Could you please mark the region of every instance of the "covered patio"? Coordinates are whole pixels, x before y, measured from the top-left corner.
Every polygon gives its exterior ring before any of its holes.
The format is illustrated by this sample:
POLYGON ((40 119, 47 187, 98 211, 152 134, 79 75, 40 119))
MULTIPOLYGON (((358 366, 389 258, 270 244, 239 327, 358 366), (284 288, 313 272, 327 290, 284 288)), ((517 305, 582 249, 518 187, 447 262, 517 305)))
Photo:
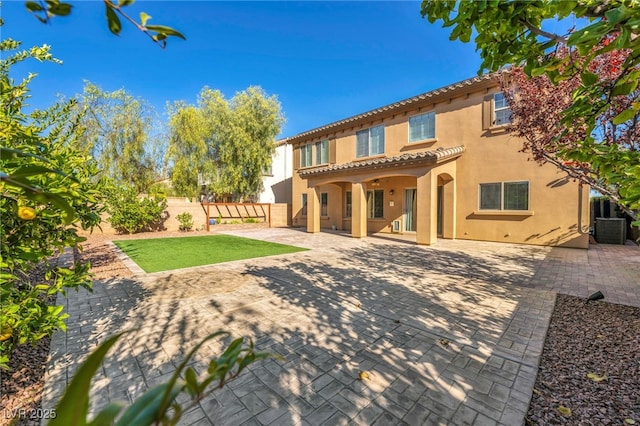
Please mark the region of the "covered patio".
POLYGON ((318 233, 323 228, 350 230, 351 237, 362 238, 374 232, 386 233, 415 234, 415 240, 418 244, 429 245, 435 244, 438 237, 453 239, 456 234, 456 159, 464 153, 464 145, 451 148, 434 150, 332 165, 300 171, 298 175, 307 181, 306 204, 306 225, 308 233, 318 233))

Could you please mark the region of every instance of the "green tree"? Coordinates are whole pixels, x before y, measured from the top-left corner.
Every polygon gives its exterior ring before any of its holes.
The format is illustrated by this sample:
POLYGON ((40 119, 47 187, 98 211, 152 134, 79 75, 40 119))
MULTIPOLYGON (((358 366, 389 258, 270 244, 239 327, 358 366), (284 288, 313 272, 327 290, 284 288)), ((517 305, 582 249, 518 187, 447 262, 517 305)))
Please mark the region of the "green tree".
MULTIPOLYGON (((223 140, 220 149, 221 161, 224 165, 231 186, 243 197, 255 197, 262 189, 262 178, 265 169, 271 166, 273 154, 275 150, 275 137, 279 134, 284 121, 280 104, 275 96, 269 96, 259 87, 253 86, 244 91, 237 93, 231 101, 230 105, 232 113, 232 134, 223 140)), ((224 126, 224 122, 218 123, 220 127, 224 126)))
POLYGON ((132 185, 139 193, 146 192, 154 181, 161 177, 162 171, 156 169, 160 163, 157 159, 164 157, 164 153, 156 150, 154 144, 159 140, 152 138, 150 134, 157 122, 154 108, 142 99, 136 98, 123 89, 107 93, 93 83, 86 82, 80 104, 83 115, 82 123, 86 130, 79 140, 80 147, 97 159, 101 169, 105 175, 114 180, 116 184, 132 185))
POLYGON ((76 264, 72 269, 49 266, 44 260, 67 247, 76 248, 85 239, 77 235, 78 228, 88 229, 100 224, 102 181, 94 179, 98 169, 90 156, 75 149, 75 142, 83 131, 79 116, 75 114, 75 100, 59 103, 46 110, 36 110, 27 115, 23 109, 25 100, 29 97, 28 85, 34 76, 30 74, 18 84, 10 76, 11 66, 27 59, 57 62, 50 53, 48 45, 19 51, 20 42, 8 39, 0 41, 0 106, 0 312, 0 368, 6 368, 8 357, 15 345, 39 340, 59 328, 64 328, 62 307, 49 306, 46 299, 68 288, 91 287, 88 265, 76 264), (29 275, 39 263, 48 266, 46 282, 30 282, 29 275))
POLYGON ((212 175, 215 165, 207 160, 207 143, 204 136, 208 134, 205 121, 203 116, 197 107, 188 105, 182 102, 177 102, 170 113, 169 125, 170 129, 170 139, 168 153, 168 158, 171 165, 171 181, 176 194, 189 197, 197 197, 200 191, 199 182, 199 174, 212 175))
POLYGON ((628 210, 640 210, 640 156, 620 144, 604 144, 595 130, 604 115, 615 125, 635 126, 639 122, 640 102, 634 98, 640 78, 640 9, 636 0, 586 0, 572 1, 566 0, 534 1, 486 0, 473 2, 453 0, 423 0, 421 14, 431 22, 442 21, 444 27, 452 27, 450 39, 469 42, 472 36, 483 60, 480 71, 496 71, 508 65, 521 66, 528 77, 546 75, 553 84, 579 77, 581 84, 572 91, 572 103, 561 113, 558 125, 567 129, 563 136, 567 136, 576 121, 584 125, 583 137, 575 139, 575 147, 567 151, 566 160, 596 164, 597 176, 622 187, 620 202, 628 210), (594 66, 603 56, 616 51, 625 52, 625 61, 616 65, 615 78, 606 84, 601 83, 594 66), (565 34, 552 33, 543 29, 550 20, 560 20, 570 18, 582 27, 569 29, 565 34), (630 100, 614 117, 608 117, 612 100, 625 96, 630 100), (622 160, 627 166, 622 174, 618 165, 622 160), (568 54, 556 54, 566 49, 568 54))
POLYGON ((274 141, 284 122, 280 104, 275 96, 269 96, 260 87, 250 87, 246 90, 238 93, 230 100, 225 99, 221 92, 204 87, 199 95, 197 106, 177 102, 170 113, 170 137, 169 160, 173 167, 171 177, 174 187, 182 194, 188 196, 198 195, 199 189, 198 183, 206 182, 211 192, 218 194, 232 193, 236 199, 249 199, 257 195, 262 189, 262 176, 264 169, 270 166, 275 148, 274 141))
MULTIPOLYGON (((63 306, 49 306, 46 300, 67 288, 91 287, 88 265, 76 263, 72 269, 55 268, 48 271, 49 283, 33 284, 23 278, 34 266, 64 247, 76 248, 83 239, 77 235, 77 227, 91 228, 100 222, 100 207, 104 180, 96 180, 97 167, 94 160, 79 149, 78 137, 86 130, 81 126, 82 117, 73 100, 27 114, 22 109, 29 95, 28 84, 35 75, 31 74, 16 85, 9 74, 11 66, 26 59, 59 62, 50 55, 48 45, 15 52, 21 44, 10 39, 0 41, 0 313, 0 368, 7 368, 8 356, 16 343, 35 342, 59 328, 65 329, 63 306)), ((243 338, 233 340, 219 357, 210 359, 205 375, 199 377, 195 370, 188 365, 200 347, 208 341, 228 333, 218 332, 203 339, 190 351, 169 380, 154 387, 128 407, 118 402, 112 402, 98 413, 90 424, 118 424, 126 425, 177 424, 183 412, 195 406, 206 396, 235 378, 247 367, 257 361, 268 358, 283 359, 277 355, 255 351, 252 340, 246 345, 243 338)), ((106 340, 92 353, 79 369, 56 408, 56 415, 51 424, 88 424, 89 394, 90 384, 107 352, 123 333, 106 340)), ((27 6, 32 12, 44 11, 45 21, 52 15, 68 15, 72 6, 55 0, 43 2, 28 1, 27 6)), ((154 40, 165 43, 167 29, 163 29, 154 40)), ((109 26, 115 25, 109 12, 110 1, 106 0, 109 26)), ((133 0, 119 0, 118 7, 130 4, 133 0)))
MULTIPOLYGON (((28 85, 36 75, 30 74, 17 84, 11 76, 11 67, 27 59, 61 63, 50 54, 48 46, 34 47, 28 50, 20 50, 20 42, 4 38, 0 44, 0 313, 0 368, 7 368, 8 358, 15 345, 37 341, 65 326, 62 306, 50 306, 46 300, 67 288, 92 287, 87 264, 76 263, 71 269, 51 265, 45 260, 67 248, 77 248, 84 239, 78 235, 78 228, 91 229, 99 224, 102 210, 104 181, 97 178, 97 163, 83 150, 79 150, 80 138, 85 132, 82 121, 84 117, 75 100, 58 103, 47 109, 26 113, 23 108, 29 95, 28 85), (30 276, 38 265, 46 266, 45 282, 33 282, 30 276)), ((47 22, 54 16, 65 16, 71 13, 71 5, 57 0, 25 2, 27 9, 35 14, 40 21, 47 22)), ((168 27, 147 25, 150 16, 141 12, 141 23, 136 26, 163 48, 169 36, 184 38, 180 33, 168 27)), ((131 4, 133 0, 120 0, 117 4, 108 0, 104 0, 109 28, 116 35, 120 30, 120 17, 131 20, 121 9, 131 4)), ((4 23, 0 17, 0 28, 4 23)))

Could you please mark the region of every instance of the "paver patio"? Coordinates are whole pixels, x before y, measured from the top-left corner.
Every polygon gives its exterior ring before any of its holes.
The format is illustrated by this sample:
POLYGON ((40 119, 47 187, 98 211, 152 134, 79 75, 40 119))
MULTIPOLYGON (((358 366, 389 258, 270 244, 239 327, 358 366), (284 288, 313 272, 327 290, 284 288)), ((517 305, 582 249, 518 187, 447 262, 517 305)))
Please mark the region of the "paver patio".
MULTIPOLYGON (((583 297, 600 289, 609 301, 640 306, 640 250, 636 247, 594 245, 590 251, 481 242, 441 240, 432 248, 384 238, 355 239, 335 233, 308 234, 290 229, 265 229, 257 231, 238 231, 233 234, 311 248, 307 252, 235 262, 95 283, 93 292, 69 292, 65 302, 69 315, 67 332, 54 334, 42 408, 52 408, 83 358, 103 339, 121 330, 135 328, 110 353, 92 387, 92 408, 102 407, 112 400, 130 401, 152 386, 167 379, 187 351, 203 337, 219 329, 253 338, 258 349, 280 353, 286 361, 269 360, 257 364, 184 415, 181 425, 347 424, 522 424, 530 401, 543 342, 558 291, 583 297), (370 380, 357 380, 360 371, 369 371, 370 380)), ((194 366, 202 371, 208 358, 219 354, 220 343, 206 344, 194 366)))

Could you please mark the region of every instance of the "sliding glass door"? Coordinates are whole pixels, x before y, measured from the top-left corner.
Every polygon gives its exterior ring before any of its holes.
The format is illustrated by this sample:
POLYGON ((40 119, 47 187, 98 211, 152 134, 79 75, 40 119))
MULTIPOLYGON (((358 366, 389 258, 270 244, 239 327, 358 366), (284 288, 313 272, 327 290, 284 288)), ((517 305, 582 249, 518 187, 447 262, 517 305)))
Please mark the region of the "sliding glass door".
POLYGON ((412 232, 416 232, 417 201, 417 197, 416 199, 417 191, 414 187, 410 189, 405 189, 404 200, 404 231, 412 232))

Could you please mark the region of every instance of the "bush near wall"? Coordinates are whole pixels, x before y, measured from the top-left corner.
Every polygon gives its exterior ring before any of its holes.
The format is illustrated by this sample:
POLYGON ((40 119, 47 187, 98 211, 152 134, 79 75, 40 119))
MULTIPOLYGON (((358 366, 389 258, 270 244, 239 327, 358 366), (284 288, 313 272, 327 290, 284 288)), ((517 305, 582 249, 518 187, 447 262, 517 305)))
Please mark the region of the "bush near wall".
POLYGON ((115 230, 121 233, 126 232, 130 234, 146 231, 164 230, 163 226, 167 204, 166 198, 162 197, 139 197, 134 187, 114 186, 107 191, 107 211, 109 215, 108 221, 115 230))
POLYGON ((191 231, 193 227, 193 217, 190 213, 186 212, 177 215, 176 217, 180 224, 179 229, 179 230, 184 231, 191 231))

